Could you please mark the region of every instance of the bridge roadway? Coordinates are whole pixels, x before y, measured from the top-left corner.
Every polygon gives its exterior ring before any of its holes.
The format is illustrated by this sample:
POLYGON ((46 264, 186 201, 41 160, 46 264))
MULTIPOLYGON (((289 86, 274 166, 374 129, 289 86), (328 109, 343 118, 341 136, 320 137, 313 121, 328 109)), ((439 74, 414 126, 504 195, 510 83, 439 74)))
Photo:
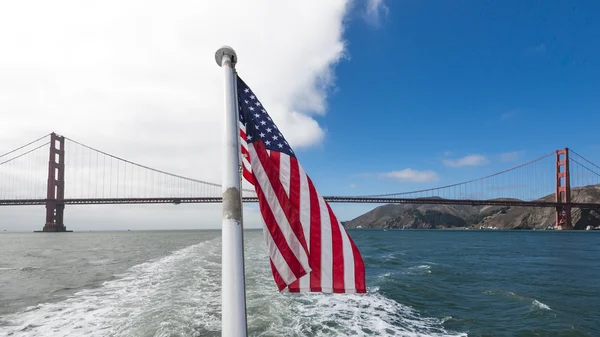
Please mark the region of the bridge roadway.
MULTIPOLYGON (((590 203, 580 203, 574 202, 567 204, 555 202, 540 201, 502 200, 495 199, 483 200, 474 200, 431 198, 400 198, 386 197, 382 198, 374 197, 360 197, 326 196, 325 199, 330 203, 363 203, 386 204, 434 204, 457 205, 468 205, 475 206, 479 205, 525 207, 549 207, 554 208, 558 207, 571 206, 572 208, 595 209, 600 209, 600 204, 590 203)), ((190 197, 186 198, 178 197, 163 197, 161 198, 89 198, 56 200, 57 204, 74 205, 92 205, 115 204, 179 204, 202 203, 222 203, 221 197, 190 197)), ((46 205, 47 199, 9 199, 0 201, 0 206, 35 205, 46 205)), ((243 202, 258 202, 256 197, 244 197, 243 202)))

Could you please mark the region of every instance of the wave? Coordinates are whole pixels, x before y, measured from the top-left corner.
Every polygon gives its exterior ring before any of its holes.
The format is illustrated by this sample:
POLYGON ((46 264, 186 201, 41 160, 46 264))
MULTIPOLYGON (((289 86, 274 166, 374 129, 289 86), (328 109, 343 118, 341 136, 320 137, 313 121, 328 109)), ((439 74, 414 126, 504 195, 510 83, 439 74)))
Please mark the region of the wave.
POLYGON ((520 301, 530 302, 533 309, 548 310, 548 311, 553 310, 547 304, 543 303, 535 298, 517 294, 511 291, 499 290, 485 290, 482 294, 489 295, 499 295, 520 301))
POLYGON ((532 304, 533 307, 538 308, 544 310, 552 310, 549 306, 535 299, 533 299, 532 304))
MULTIPOLYGON (((82 290, 60 302, 44 303, 4 317, 0 317, 0 321, 6 334, 1 336, 152 336, 220 336, 221 322, 221 290, 220 237, 182 249, 164 257, 134 266, 117 278, 103 283, 100 287, 82 290)), ((246 271, 248 322, 249 336, 311 336, 356 335, 447 336, 467 336, 463 333, 452 333, 445 330, 442 319, 422 317, 413 309, 384 296, 376 286, 363 295, 349 294, 280 294, 276 289, 272 280, 262 237, 257 235, 246 239, 246 271)))

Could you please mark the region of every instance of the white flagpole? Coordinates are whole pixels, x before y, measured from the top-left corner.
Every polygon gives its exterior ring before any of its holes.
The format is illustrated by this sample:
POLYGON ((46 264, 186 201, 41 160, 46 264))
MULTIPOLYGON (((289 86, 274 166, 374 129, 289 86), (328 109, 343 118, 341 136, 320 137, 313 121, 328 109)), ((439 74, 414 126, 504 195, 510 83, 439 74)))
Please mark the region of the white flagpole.
POLYGON ((225 122, 223 140, 222 194, 223 200, 222 235, 222 337, 245 337, 247 333, 246 312, 244 263, 241 190, 239 170, 240 157, 238 116, 236 84, 234 80, 234 68, 238 58, 235 52, 230 46, 224 46, 215 52, 215 59, 217 63, 224 70, 225 83, 224 87, 225 95, 225 122))

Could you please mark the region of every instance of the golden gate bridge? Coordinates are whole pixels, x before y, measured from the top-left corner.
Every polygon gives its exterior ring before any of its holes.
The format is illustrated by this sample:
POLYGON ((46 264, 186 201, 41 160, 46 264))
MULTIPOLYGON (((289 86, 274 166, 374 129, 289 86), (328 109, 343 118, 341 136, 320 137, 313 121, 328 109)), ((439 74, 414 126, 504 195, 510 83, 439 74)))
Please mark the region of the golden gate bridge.
MULTIPOLYGON (((49 232, 65 232, 64 211, 66 205, 114 204, 207 203, 221 203, 221 185, 175 174, 153 168, 118 157, 66 137, 51 133, 10 151, 0 155, 0 206, 44 205, 46 209, 46 222, 42 231, 49 232)), ((373 195, 329 196, 324 197, 329 203, 366 203, 483 205, 533 207, 550 207, 556 210, 556 229, 573 229, 571 211, 575 208, 590 210, 595 209, 600 210, 600 201, 577 197, 577 191, 586 186, 600 184, 600 167, 571 149, 566 148, 551 152, 530 161, 494 174, 450 185, 414 191, 373 195)), ((243 202, 256 202, 257 198, 253 189, 242 189, 243 202)))

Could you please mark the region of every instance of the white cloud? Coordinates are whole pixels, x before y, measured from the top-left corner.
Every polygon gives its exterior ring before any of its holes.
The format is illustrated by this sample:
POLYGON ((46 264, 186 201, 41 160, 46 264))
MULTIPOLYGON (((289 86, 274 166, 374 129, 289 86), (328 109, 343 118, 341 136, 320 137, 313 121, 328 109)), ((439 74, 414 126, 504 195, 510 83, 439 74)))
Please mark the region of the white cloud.
POLYGON ((502 153, 500 155, 500 160, 503 162, 510 162, 518 160, 523 154, 523 151, 516 151, 512 152, 508 152, 502 153))
POLYGON ((387 16, 389 12, 389 9, 384 0, 367 0, 365 12, 365 17, 368 22, 376 26, 380 24, 383 17, 387 16))
POLYGON ((352 183, 348 186, 353 189, 357 187, 357 185, 353 183, 352 183))
POLYGON ((480 166, 488 164, 489 160, 485 156, 478 154, 471 154, 473 155, 468 155, 464 157, 456 159, 446 159, 442 162, 447 166, 457 168, 467 166, 480 166))
MULTIPOLYGON (((48 132, 54 131, 121 157, 164 170, 209 181, 221 182, 221 139, 223 104, 223 76, 214 59, 214 51, 224 43, 234 47, 239 57, 238 71, 259 97, 294 149, 319 145, 326 133, 312 116, 325 114, 327 107, 327 91, 334 83, 334 67, 344 56, 343 24, 350 0, 267 1, 203 1, 181 0, 172 1, 110 0, 99 2, 86 2, 71 0, 33 1, 5 1, 0 4, 0 154, 48 132)), ((201 223, 214 225, 213 219, 219 219, 220 207, 197 206, 211 210, 215 216, 201 223)), ((0 218, 6 217, 9 208, 2 208, 0 218)), ((69 207, 67 212, 77 213, 76 207, 69 207)))
POLYGON ((420 182, 418 183, 427 182, 434 182, 439 180, 438 175, 434 172, 429 170, 425 171, 414 170, 409 168, 401 170, 382 173, 381 175, 382 177, 389 178, 397 180, 401 182, 420 182))

